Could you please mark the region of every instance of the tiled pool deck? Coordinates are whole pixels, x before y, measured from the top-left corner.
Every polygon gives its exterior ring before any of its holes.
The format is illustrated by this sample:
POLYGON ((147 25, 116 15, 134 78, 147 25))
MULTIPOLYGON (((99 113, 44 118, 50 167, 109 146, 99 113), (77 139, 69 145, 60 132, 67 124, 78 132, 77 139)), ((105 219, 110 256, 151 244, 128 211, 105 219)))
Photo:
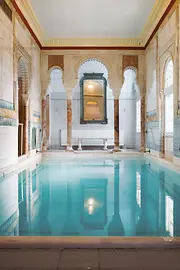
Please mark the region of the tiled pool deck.
POLYGON ((159 270, 161 269, 176 270, 180 269, 180 249, 172 249, 168 250, 156 249, 83 249, 57 249, 28 249, 18 250, 14 249, 4 250, 0 250, 0 269, 70 269, 86 269, 90 270, 105 269, 115 269, 122 270, 126 269, 151 270, 159 270))

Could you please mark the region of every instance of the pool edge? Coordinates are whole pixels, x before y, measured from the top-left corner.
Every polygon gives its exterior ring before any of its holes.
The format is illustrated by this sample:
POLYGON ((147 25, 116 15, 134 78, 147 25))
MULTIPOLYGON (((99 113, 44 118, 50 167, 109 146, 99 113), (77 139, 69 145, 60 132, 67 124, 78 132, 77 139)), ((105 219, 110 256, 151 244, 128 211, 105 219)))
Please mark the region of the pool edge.
POLYGON ((65 248, 112 248, 156 248, 180 248, 180 237, 173 237, 175 238, 167 237, 113 237, 109 236, 105 237, 93 237, 63 236, 17 236, 11 237, 7 236, 7 237, 2 236, 0 239, 0 249, 20 249, 24 248, 29 249, 29 248, 36 249, 42 249, 65 248))

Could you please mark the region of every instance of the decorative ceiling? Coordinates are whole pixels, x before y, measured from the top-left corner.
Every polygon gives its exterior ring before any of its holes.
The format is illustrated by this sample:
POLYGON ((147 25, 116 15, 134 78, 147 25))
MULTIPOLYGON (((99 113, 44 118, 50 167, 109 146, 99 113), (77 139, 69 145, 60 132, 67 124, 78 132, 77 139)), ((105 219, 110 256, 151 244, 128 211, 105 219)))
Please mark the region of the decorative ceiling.
POLYGON ((172 0, 90 0, 92 1, 84 0, 14 0, 26 19, 30 26, 42 45, 43 46, 131 46, 140 47, 144 46, 170 3, 172 0))

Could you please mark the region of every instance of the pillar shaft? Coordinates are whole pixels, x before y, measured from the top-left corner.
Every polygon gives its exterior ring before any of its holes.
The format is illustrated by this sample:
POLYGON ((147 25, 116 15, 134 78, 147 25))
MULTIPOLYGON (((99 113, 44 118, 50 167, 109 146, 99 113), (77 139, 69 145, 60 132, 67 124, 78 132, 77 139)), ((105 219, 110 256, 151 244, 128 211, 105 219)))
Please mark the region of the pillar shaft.
POLYGON ((48 94, 46 97, 46 148, 49 148, 50 132, 50 116, 49 118, 50 110, 50 105, 49 107, 50 103, 50 97, 48 94))
POLYGON ((46 145, 46 101, 44 98, 42 101, 42 151, 43 151, 47 150, 46 145))
POLYGON ((67 99, 67 150, 72 150, 72 101, 71 99, 67 99))
POLYGON ((114 99, 114 151, 119 151, 119 97, 118 99, 114 99))
POLYGON ((25 105, 25 121, 24 134, 25 138, 24 136, 24 144, 25 142, 24 148, 25 154, 28 155, 29 149, 28 144, 29 138, 28 140, 29 136, 29 132, 28 121, 29 111, 29 107, 27 103, 25 105))
POLYGON ((140 151, 143 152, 145 151, 145 96, 143 96, 141 100, 141 140, 140 151))

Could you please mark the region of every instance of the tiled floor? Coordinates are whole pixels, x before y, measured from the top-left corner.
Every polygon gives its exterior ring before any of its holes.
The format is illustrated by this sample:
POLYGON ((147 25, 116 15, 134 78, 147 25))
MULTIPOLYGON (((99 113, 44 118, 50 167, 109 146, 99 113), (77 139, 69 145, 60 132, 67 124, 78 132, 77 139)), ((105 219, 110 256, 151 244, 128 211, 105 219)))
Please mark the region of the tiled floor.
POLYGON ((0 249, 0 269, 47 269, 51 270, 55 269, 70 270, 74 269, 81 270, 81 269, 94 270, 102 269, 111 270, 115 269, 118 270, 132 269, 137 270, 160 270, 164 269, 169 270, 180 270, 180 249, 171 249, 167 250, 157 249, 101 249, 53 249, 16 249, 0 249))

